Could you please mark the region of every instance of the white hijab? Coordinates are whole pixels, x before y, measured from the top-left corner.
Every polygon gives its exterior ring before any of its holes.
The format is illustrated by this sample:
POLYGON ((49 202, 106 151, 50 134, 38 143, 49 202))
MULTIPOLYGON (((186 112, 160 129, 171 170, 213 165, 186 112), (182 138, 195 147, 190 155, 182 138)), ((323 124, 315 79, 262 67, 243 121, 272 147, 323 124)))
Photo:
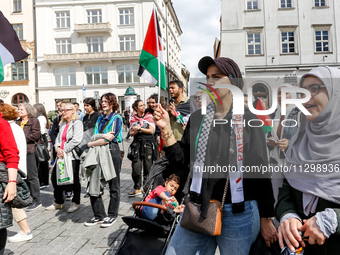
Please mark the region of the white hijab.
POLYGON ((340 87, 340 69, 325 66, 315 68, 301 78, 300 83, 301 88, 305 76, 313 76, 321 80, 326 87, 329 97, 329 101, 320 114, 312 121, 308 121, 303 113, 301 124, 299 130, 294 136, 291 141, 291 145, 286 154, 286 159, 287 165, 295 166, 299 171, 286 173, 285 174, 287 180, 292 187, 303 192, 303 204, 305 216, 312 212, 314 214, 319 198, 339 204, 340 204, 340 109, 340 97, 339 93, 340 87), (312 164, 320 164, 321 167, 327 166, 327 172, 312 172, 306 167, 312 164), (339 172, 330 172, 331 167, 339 169, 339 172), (300 166, 302 167, 300 172, 300 166))

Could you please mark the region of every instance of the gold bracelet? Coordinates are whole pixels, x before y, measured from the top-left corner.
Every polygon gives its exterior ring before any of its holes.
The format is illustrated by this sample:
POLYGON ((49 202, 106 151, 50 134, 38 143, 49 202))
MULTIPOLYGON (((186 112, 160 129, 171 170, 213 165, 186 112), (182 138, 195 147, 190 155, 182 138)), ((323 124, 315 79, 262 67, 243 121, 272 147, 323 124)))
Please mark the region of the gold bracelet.
POLYGON ((164 134, 163 132, 162 135, 162 139, 166 141, 170 139, 171 138, 173 134, 172 130, 169 130, 168 132, 164 134))

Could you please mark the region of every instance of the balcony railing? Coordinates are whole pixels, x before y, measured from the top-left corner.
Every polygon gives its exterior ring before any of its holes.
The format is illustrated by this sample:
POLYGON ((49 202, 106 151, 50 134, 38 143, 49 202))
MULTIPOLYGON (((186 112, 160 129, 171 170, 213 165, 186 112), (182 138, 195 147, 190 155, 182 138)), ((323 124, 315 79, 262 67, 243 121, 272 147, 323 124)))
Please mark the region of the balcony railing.
POLYGON ((101 32, 105 32, 110 33, 112 32, 111 25, 108 21, 107 23, 93 23, 79 24, 75 24, 74 27, 74 32, 80 33, 84 33, 101 32))
POLYGON ((139 58, 140 54, 140 53, 139 49, 138 51, 119 51, 101 52, 79 53, 57 54, 44 54, 44 62, 46 63, 59 62, 68 62, 75 61, 77 62, 81 61, 102 60, 123 59, 127 58, 128 60, 129 58, 134 59, 139 58))

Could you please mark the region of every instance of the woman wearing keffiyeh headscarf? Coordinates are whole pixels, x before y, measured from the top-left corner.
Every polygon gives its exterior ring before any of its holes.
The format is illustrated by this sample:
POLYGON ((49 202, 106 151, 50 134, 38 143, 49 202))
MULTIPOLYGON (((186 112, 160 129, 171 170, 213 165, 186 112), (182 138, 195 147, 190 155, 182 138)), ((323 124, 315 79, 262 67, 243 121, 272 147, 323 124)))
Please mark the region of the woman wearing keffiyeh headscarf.
POLYGON ((310 91, 311 99, 303 105, 311 115, 302 115, 301 126, 291 141, 291 145, 286 154, 287 166, 296 170, 284 174, 286 178, 280 191, 276 208, 276 215, 281 224, 279 228, 279 236, 280 246, 283 247, 283 238, 292 252, 301 243, 305 250, 305 255, 319 255, 340 254, 340 230, 339 226, 340 214, 340 177, 339 173, 340 161, 340 130, 340 100, 339 96, 340 84, 340 69, 324 66, 315 68, 301 78, 300 86, 310 91), (303 238, 299 235, 298 230, 303 232, 303 238))
MULTIPOLYGON (((277 239, 277 234, 270 218, 274 215, 274 201, 270 179, 265 177, 257 178, 250 178, 247 172, 237 179, 227 172, 207 172, 203 169, 214 166, 226 167, 231 166, 237 168, 241 165, 245 167, 268 165, 265 139, 262 127, 239 126, 229 125, 234 118, 232 106, 233 96, 230 90, 226 88, 217 88, 216 85, 233 85, 242 90, 243 86, 243 79, 238 65, 232 60, 228 58, 217 58, 203 57, 198 65, 201 72, 206 75, 206 85, 209 92, 214 95, 216 103, 212 102, 208 105, 205 116, 201 114, 201 110, 195 111, 191 115, 181 141, 176 142, 171 129, 167 112, 160 106, 155 110, 154 117, 156 125, 160 127, 166 146, 164 150, 172 166, 172 173, 179 175, 183 183, 190 175, 190 202, 200 206, 200 220, 204 221, 209 215, 208 211, 210 200, 215 199, 222 202, 224 193, 226 194, 223 209, 222 225, 221 234, 217 236, 212 236, 199 231, 190 229, 188 225, 182 226, 182 217, 173 235, 167 250, 167 255, 182 254, 214 254, 218 245, 221 254, 228 255, 241 254, 248 255, 251 247, 260 231, 268 246, 277 239), (214 120, 224 121, 225 125, 214 125, 214 120)), ((257 120, 256 116, 246 109, 244 115, 238 117, 243 118, 246 124, 250 120, 257 120)))

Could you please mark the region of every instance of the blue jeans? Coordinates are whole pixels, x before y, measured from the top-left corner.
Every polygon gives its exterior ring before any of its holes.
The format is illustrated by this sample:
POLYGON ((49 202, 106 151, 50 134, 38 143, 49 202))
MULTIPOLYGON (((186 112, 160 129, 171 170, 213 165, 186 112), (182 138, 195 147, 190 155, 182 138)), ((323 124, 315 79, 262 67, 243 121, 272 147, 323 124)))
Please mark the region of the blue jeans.
POLYGON ((255 241, 260 230, 260 220, 258 206, 256 200, 244 201, 245 211, 242 213, 232 214, 232 204, 228 204, 224 205, 224 210, 223 214, 221 235, 217 236, 210 236, 192 231, 181 227, 179 222, 176 228, 167 250, 166 255, 178 255, 182 254, 191 255, 214 255, 217 247, 219 245, 220 254, 227 255, 248 255, 252 244, 255 241))
MULTIPOLYGON (((154 220, 156 218, 160 211, 160 209, 148 206, 143 206, 142 211, 143 218, 151 220, 154 220)), ((149 203, 162 204, 162 199, 160 197, 156 197, 156 198, 149 200, 149 203)), ((171 197, 171 194, 167 191, 165 191, 165 194, 169 197, 171 197)))

